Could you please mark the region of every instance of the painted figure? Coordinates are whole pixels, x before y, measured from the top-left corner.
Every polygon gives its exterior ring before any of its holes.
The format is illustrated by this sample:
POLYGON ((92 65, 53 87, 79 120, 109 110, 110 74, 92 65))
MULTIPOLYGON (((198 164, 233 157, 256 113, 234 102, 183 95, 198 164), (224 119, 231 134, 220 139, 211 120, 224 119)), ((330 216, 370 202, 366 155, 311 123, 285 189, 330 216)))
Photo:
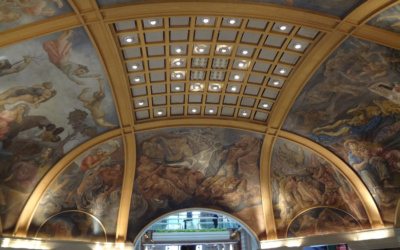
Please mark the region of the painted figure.
POLYGON ((42 82, 44 83, 33 85, 30 87, 12 87, 5 91, 0 94, 0 108, 6 104, 14 104, 18 102, 24 102, 30 104, 36 108, 38 108, 40 104, 46 101, 55 96, 57 92, 53 88, 53 84, 50 82, 42 82))
POLYGON ((101 74, 89 74, 89 70, 87 66, 80 64, 74 62, 70 60, 72 45, 69 40, 72 34, 72 30, 63 32, 56 40, 47 41, 43 43, 43 49, 48 53, 49 61, 53 64, 70 79, 70 80, 79 85, 84 85, 83 78, 99 78, 101 74))
POLYGON ((81 94, 77 98, 83 103, 84 107, 88 109, 93 119, 97 125, 104 127, 112 128, 116 126, 116 125, 109 122, 105 120, 105 115, 106 115, 102 107, 101 107, 103 99, 105 98, 104 88, 104 84, 101 78, 96 79, 98 80, 99 90, 94 92, 93 91, 92 98, 86 98, 85 96, 88 91, 90 91, 90 88, 86 88, 82 90, 81 94))
MULTIPOLYGON (((10 74, 14 74, 20 72, 26 68, 32 61, 32 57, 30 56, 23 56, 23 60, 21 60, 12 64, 10 62, 8 59, 0 59, 0 77, 6 75, 10 74)), ((1 16, 1 12, 0 10, 0 14, 1 16)))

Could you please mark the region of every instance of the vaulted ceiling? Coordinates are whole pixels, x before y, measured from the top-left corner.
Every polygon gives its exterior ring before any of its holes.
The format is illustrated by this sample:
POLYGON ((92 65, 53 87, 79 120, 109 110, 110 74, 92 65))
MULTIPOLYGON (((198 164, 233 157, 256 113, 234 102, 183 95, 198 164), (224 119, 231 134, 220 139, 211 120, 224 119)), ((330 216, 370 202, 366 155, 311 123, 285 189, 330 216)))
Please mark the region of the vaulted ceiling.
POLYGON ((181 208, 202 207, 225 211, 245 223, 260 240, 264 240, 375 228, 392 227, 396 221, 396 206, 400 193, 400 91, 399 87, 400 61, 400 13, 399 0, 312 0, 159 1, 31 0, 10 0, 0 2, 0 227, 2 235, 77 240, 131 242, 147 224, 164 214, 181 208))

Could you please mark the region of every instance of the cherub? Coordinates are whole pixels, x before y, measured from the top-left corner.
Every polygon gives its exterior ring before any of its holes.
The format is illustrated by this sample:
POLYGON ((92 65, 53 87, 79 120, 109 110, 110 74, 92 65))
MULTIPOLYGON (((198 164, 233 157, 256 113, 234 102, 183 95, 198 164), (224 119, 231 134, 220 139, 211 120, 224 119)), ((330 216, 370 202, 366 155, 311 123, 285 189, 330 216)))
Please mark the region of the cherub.
POLYGON ((89 74, 89 70, 87 66, 70 61, 70 57, 72 46, 71 42, 68 39, 72 36, 72 31, 70 30, 62 33, 56 40, 52 40, 44 42, 42 46, 47 53, 49 58, 49 61, 53 64, 70 79, 70 80, 79 85, 84 85, 84 82, 80 79, 85 78, 98 78, 101 76, 98 74, 89 74))
POLYGON ((77 98, 83 103, 84 107, 88 109, 90 112, 95 123, 100 126, 110 128, 117 126, 105 120, 105 113, 103 109, 101 108, 101 104, 103 100, 105 97, 103 84, 102 79, 99 78, 98 81, 99 87, 99 91, 93 92, 92 98, 85 98, 86 92, 87 94, 89 90, 90 92, 90 88, 86 88, 82 90, 81 94, 77 98))

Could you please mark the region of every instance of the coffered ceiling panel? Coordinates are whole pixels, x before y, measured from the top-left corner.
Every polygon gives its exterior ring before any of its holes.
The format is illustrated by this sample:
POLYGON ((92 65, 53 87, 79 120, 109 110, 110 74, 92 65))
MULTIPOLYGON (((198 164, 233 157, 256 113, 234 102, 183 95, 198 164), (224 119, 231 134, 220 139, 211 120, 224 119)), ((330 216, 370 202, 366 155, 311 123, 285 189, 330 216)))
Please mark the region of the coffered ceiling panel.
POLYGON ((238 119, 251 122, 265 123, 283 86, 287 85, 287 79, 310 48, 316 44, 322 33, 317 30, 292 24, 265 20, 236 17, 208 16, 172 16, 168 17, 153 17, 142 19, 125 20, 114 24, 116 40, 121 50, 121 56, 124 61, 131 91, 133 112, 137 123, 151 121, 155 119, 204 117, 209 118, 238 119))

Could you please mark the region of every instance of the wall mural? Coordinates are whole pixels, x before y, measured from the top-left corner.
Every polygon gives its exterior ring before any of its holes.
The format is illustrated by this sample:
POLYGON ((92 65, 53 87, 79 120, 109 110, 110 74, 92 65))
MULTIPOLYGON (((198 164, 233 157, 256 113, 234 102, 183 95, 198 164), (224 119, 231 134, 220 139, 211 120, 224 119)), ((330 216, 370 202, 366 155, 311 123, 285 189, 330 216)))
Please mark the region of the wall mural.
POLYGON ((396 202, 400 195, 400 87, 399 83, 400 63, 400 51, 361 40, 350 38, 341 45, 320 68, 305 87, 292 108, 284 125, 284 129, 303 135, 327 147, 338 155, 344 160, 356 171, 367 186, 374 197, 380 209, 385 222, 389 224, 393 223, 396 202))
POLYGON ((318 235, 332 233, 349 232, 351 231, 362 230, 362 226, 358 222, 352 215, 342 210, 336 208, 326 207, 317 207, 306 211, 298 215, 291 223, 288 228, 287 237, 302 237, 312 235, 318 235))
POLYGON ((75 240, 80 239, 88 240, 99 237, 105 240, 104 236, 105 232, 112 238, 115 234, 119 206, 124 164, 124 152, 121 139, 112 139, 86 152, 73 161, 65 170, 50 186, 46 191, 40 201, 39 206, 34 216, 29 230, 31 236, 37 235, 41 237, 63 239, 75 240), (86 218, 82 222, 78 219, 82 217, 86 218), (97 226, 101 223, 101 227, 97 226))
POLYGON ((168 212, 178 209, 198 207, 205 207, 225 211, 237 217, 242 220, 259 235, 265 234, 265 228, 261 201, 259 177, 259 158, 263 135, 239 130, 218 128, 183 128, 181 129, 165 129, 137 134, 137 164, 135 178, 135 185, 132 200, 128 232, 132 240, 141 229, 153 220, 168 212))
POLYGON ((0 3, 0 31, 2 31, 38 21, 44 19, 54 16, 60 15, 73 11, 66 0, 2 0, 0 3))
POLYGON ((24 204, 35 186, 51 166, 73 148, 83 142, 118 125, 118 121, 109 87, 96 53, 83 29, 75 29, 28 41, 8 47, 0 49, 0 201, 0 233, 11 233, 24 204))
POLYGON ((400 4, 398 4, 386 10, 379 14, 368 22, 368 24, 394 32, 400 33, 400 4))
POLYGON ((363 0, 328 0, 330 1, 324 0, 244 0, 242 1, 256 2, 271 3, 284 5, 299 8, 312 10, 313 11, 325 13, 337 16, 343 17, 350 12, 359 5, 365 1, 363 0))
MULTIPOLYGON (((317 206, 328 206, 346 211, 359 221, 366 228, 370 228, 368 218, 361 202, 351 185, 344 176, 325 160, 311 151, 297 144, 284 139, 278 139, 274 145, 271 166, 273 204, 276 224, 279 237, 286 237, 286 233, 288 226, 293 219, 305 210, 317 206)), ((321 219, 325 217, 310 219, 312 218, 303 218, 300 222, 302 228, 307 228, 312 227, 316 220, 318 219, 321 226, 315 233, 326 233, 323 229, 326 222, 321 219)), ((293 230, 292 234, 298 235, 293 230)), ((301 229, 296 229, 303 233, 301 229)))

